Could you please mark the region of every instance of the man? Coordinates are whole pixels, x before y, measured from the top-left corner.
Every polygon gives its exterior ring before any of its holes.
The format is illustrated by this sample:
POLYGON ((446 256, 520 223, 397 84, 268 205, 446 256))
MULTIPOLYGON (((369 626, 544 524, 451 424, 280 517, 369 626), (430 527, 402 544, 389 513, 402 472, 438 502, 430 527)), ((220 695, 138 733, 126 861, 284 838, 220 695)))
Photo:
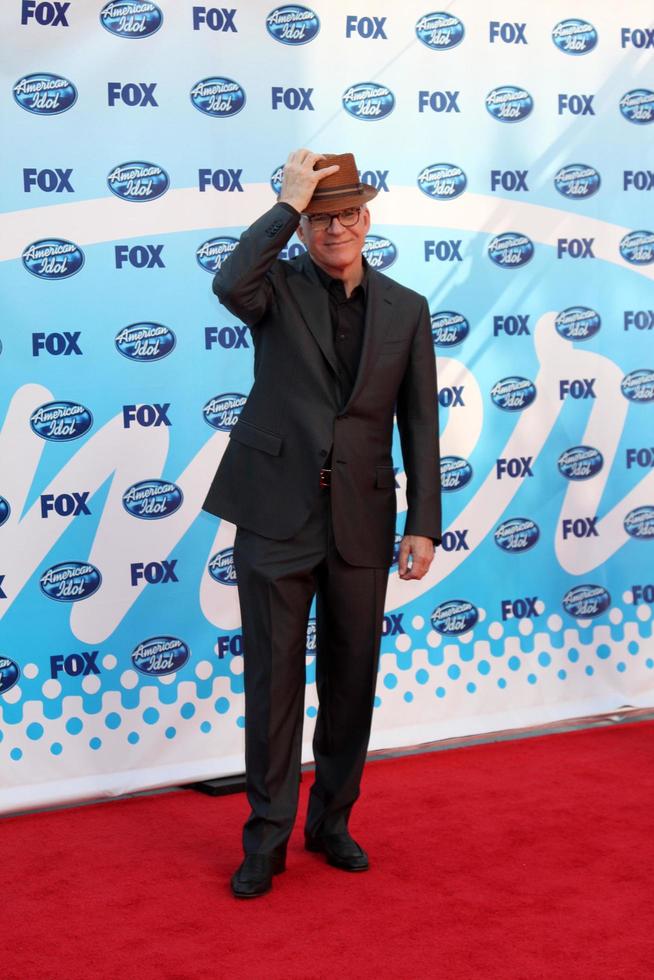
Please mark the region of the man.
POLYGON ((394 415, 396 411, 407 481, 407 518, 398 561, 402 579, 419 579, 427 572, 440 536, 440 507, 436 377, 428 308, 424 298, 373 270, 361 256, 370 221, 367 203, 377 191, 359 180, 353 154, 324 156, 300 148, 287 158, 279 201, 243 234, 237 247, 215 275, 213 289, 223 305, 249 326, 253 338, 255 379, 203 507, 237 526, 234 553, 243 625, 246 720, 246 786, 252 811, 243 831, 245 859, 231 880, 236 897, 254 897, 270 890, 273 875, 284 870, 287 843, 295 818, 299 789, 305 673, 306 628, 312 599, 317 596, 316 680, 319 702, 313 745, 316 768, 305 826, 306 849, 325 854, 329 864, 347 871, 366 871, 369 858, 348 832, 348 818, 357 796, 370 733, 387 579, 393 553, 396 515, 394 470, 391 454, 394 415), (292 261, 279 261, 278 254, 295 231, 309 251, 292 261))

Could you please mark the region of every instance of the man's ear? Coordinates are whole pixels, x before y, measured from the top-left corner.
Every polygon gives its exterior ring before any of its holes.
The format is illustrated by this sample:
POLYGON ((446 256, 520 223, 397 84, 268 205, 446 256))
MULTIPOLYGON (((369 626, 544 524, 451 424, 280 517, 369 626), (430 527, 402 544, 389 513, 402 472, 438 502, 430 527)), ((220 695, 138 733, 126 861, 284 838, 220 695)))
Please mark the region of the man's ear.
POLYGON ((302 220, 301 220, 297 227, 296 232, 297 236, 302 243, 306 245, 305 240, 304 231, 302 225, 302 220))
POLYGON ((369 229, 371 224, 371 218, 369 210, 366 204, 364 207, 364 212, 363 217, 365 229, 366 233, 369 229))

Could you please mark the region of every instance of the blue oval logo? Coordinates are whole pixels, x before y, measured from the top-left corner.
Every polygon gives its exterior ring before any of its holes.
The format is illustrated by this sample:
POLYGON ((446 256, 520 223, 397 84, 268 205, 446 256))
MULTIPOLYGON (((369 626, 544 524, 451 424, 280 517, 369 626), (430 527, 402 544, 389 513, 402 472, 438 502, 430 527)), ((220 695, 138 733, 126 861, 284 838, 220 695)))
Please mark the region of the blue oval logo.
POLYGON ((210 77, 199 81, 191 88, 190 97, 193 105, 200 111, 213 117, 222 118, 234 116, 242 110, 246 102, 245 90, 234 80, 223 77, 210 77))
POLYGON ((650 264, 654 261, 654 232, 645 230, 637 230, 629 233, 622 238, 619 248, 621 256, 630 264, 638 266, 650 264))
POLYGON ((589 198, 597 192, 601 184, 601 177, 596 169, 585 164, 575 163, 560 168, 554 178, 554 187, 564 198, 577 200, 589 198))
POLYGON ((395 98, 390 89, 383 85, 373 82, 362 82, 349 87, 343 94, 342 103, 345 110, 353 117, 365 121, 376 121, 389 115, 395 107, 395 98))
POLYGON ((625 398, 633 402, 650 402, 654 401, 654 371, 651 369, 638 369, 631 372, 624 377, 621 382, 621 391, 625 398))
POLYGON ((463 193, 467 184, 467 177, 463 170, 457 165, 446 163, 436 163, 422 169, 417 178, 417 185, 424 194, 436 200, 452 200, 463 193))
POLYGON ((456 17, 447 12, 433 12, 423 16, 417 21, 415 29, 418 39, 431 50, 439 51, 448 50, 458 45, 463 40, 465 32, 463 23, 456 17))
POLYGON ((131 360, 141 362, 157 361, 162 359, 172 352, 176 345, 176 337, 173 331, 168 327, 154 322, 142 322, 132 324, 120 330, 115 339, 115 344, 119 353, 131 360))
POLYGON ((431 623, 434 630, 443 635, 450 636, 457 636, 467 632, 477 623, 479 614, 477 609, 469 600, 455 599, 441 603, 431 614, 431 623))
POLYGON ((565 594, 562 600, 562 604, 565 611, 575 618, 590 618, 600 615, 609 607, 611 600, 610 595, 606 589, 600 586, 589 584, 582 584, 574 587, 565 594))
POLYGON ((0 526, 6 523, 9 517, 11 512, 11 508, 8 501, 2 496, 0 496, 0 526))
POLYGON ((468 335, 470 328, 468 320, 461 314, 453 311, 441 311, 431 315, 432 340, 435 348, 449 348, 454 347, 463 342, 468 335))
POLYGON ((487 111, 496 119, 503 122, 512 123, 521 121, 529 115, 533 108, 533 100, 531 96, 525 89, 511 85, 505 85, 491 90, 486 97, 485 103, 487 111))
POLYGON ((534 246, 532 242, 527 236, 517 232, 507 232, 496 236, 491 240, 488 246, 488 254, 490 259, 501 268, 516 268, 524 266, 534 257, 534 246))
POLYGON ((366 236, 362 251, 363 255, 370 266, 377 271, 381 271, 390 267, 395 261, 397 257, 397 250, 395 245, 388 238, 381 236, 370 234, 366 236))
POLYGON ((210 399, 203 407, 203 416, 205 421, 214 428, 224 432, 230 432, 237 422, 248 396, 238 393, 226 393, 210 399))
POLYGON ((296 4, 285 4, 274 9, 266 16, 266 27, 269 34, 275 40, 288 45, 300 45, 305 44, 313 40, 320 30, 320 21, 314 11, 309 8, 296 4))
POLYGON ((642 88, 638 88, 625 93, 622 97, 619 104, 620 111, 624 118, 630 122, 640 125, 651 123, 654 119, 654 91, 642 88))
POLYGON ((100 12, 100 22, 105 29, 115 36, 130 39, 139 39, 151 36, 159 30, 163 22, 163 13, 156 3, 148 2, 130 2, 130 0, 116 0, 105 5, 100 12))
POLYGON ((161 197, 168 190, 170 183, 169 176, 164 169, 153 163, 141 161, 133 161, 118 165, 107 175, 107 183, 110 191, 118 197, 124 200, 137 203, 154 200, 161 197))
POLYGON ((32 414, 30 418, 30 427, 37 436, 46 440, 56 442, 72 441, 81 437, 90 429, 93 423, 93 416, 87 408, 79 403, 67 401, 54 401, 38 407, 32 414))
POLYGON ((495 405, 505 411, 520 411, 531 405, 536 400, 537 392, 534 382, 529 379, 518 376, 509 376, 496 382, 490 392, 491 398, 495 405))
POLYGON ((555 327, 559 336, 572 341, 584 341, 589 339, 599 332, 601 325, 601 317, 596 311, 584 306, 574 306, 561 311, 555 319, 555 327))
POLYGON ((102 577, 98 569, 90 563, 70 561, 57 564, 46 570, 41 576, 39 583, 42 592, 48 597, 57 601, 72 602, 83 600, 94 594, 100 588, 102 577))
POLYGON ((495 544, 502 550, 508 553, 519 553, 529 550, 538 542, 540 535, 539 526, 532 520, 528 518, 517 517, 508 519, 500 524, 494 531, 495 544))
POLYGON ((308 621, 306 635, 306 656, 315 656, 316 652, 317 634, 316 621, 314 617, 311 617, 308 621))
POLYGON ((182 491, 176 484, 159 479, 141 481, 130 486, 123 494, 122 500, 125 510, 133 516, 146 520, 157 520, 169 516, 179 509, 184 499, 182 491))
POLYGON ((568 18, 557 23, 552 31, 552 39, 557 48, 564 53, 571 55, 585 55, 594 49, 598 41, 598 35, 596 29, 587 21, 576 18, 568 18))
POLYGON ((208 564, 208 569, 209 573, 214 580, 219 583, 234 586, 238 585, 234 561, 234 551, 233 546, 222 550, 213 555, 208 564))
POLYGON ((557 462, 559 472, 567 479, 575 481, 581 481, 589 479, 597 475, 603 467, 603 457, 600 451, 593 447, 581 445, 566 450, 562 453, 557 462))
POLYGON ((226 258, 232 253, 239 243, 238 239, 228 236, 224 236, 210 239, 200 245, 196 251, 196 259, 201 268, 214 275, 221 267, 226 258))
POLYGON ((625 530, 631 537, 643 540, 654 540, 654 507, 649 505, 643 505, 629 512, 624 519, 623 525, 625 530))
POLYGON ((48 116, 62 113, 68 110, 76 103, 78 95, 75 85, 65 77, 43 72, 39 72, 23 76, 13 85, 13 96, 18 105, 24 109, 35 114, 48 116))
POLYGON ((461 489, 469 483, 473 475, 473 471, 471 465, 466 458, 455 456, 443 456, 440 461, 440 475, 441 489, 445 492, 456 491, 461 489))
POLYGON ((275 195, 279 195, 281 191, 283 179, 284 165, 282 164, 275 168, 275 169, 271 175, 270 182, 271 187, 275 195))
POLYGON ((22 261, 26 270, 33 275, 43 280, 52 281, 68 278, 80 271, 85 262, 83 250, 74 243, 63 239, 55 238, 49 238, 36 241, 27 246, 22 253, 22 261))
POLYGON ((20 670, 17 663, 6 657, 0 655, 0 694, 4 694, 14 686, 18 682, 20 675, 20 670))
POLYGON ((158 636, 144 640, 132 651, 131 660, 134 667, 140 672, 148 675, 161 676, 173 673, 179 670, 188 662, 190 655, 190 650, 187 644, 177 637, 165 636, 158 636))

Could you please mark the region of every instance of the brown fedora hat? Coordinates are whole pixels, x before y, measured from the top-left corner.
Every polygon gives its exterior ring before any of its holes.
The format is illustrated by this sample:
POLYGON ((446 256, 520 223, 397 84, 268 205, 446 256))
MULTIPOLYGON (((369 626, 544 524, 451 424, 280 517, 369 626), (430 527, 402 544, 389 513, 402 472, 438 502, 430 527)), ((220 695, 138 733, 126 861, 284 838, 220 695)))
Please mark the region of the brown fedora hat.
POLYGON ((377 189, 371 185, 360 181, 353 153, 344 154, 325 154, 323 158, 315 163, 314 170, 319 170, 336 164, 340 165, 338 171, 322 179, 317 185, 310 201, 303 211, 304 214, 335 213, 350 207, 362 206, 377 195, 377 189))

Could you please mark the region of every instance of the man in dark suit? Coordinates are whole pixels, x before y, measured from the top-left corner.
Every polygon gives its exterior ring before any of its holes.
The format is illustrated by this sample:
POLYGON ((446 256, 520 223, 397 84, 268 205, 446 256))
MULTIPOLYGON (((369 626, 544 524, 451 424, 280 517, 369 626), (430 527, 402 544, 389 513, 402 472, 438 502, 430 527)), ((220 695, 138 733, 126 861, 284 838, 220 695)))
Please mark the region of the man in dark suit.
POLYGON ((288 156, 279 201, 250 227, 215 276, 213 289, 223 305, 250 327, 253 340, 255 380, 203 505, 205 509, 237 525, 234 553, 243 625, 246 722, 246 786, 252 811, 243 830, 245 859, 231 880, 236 897, 253 897, 270 890, 273 875, 285 869, 286 847, 297 809, 304 705, 306 629, 312 598, 316 595, 316 677, 319 706, 313 745, 316 768, 305 826, 306 849, 324 854, 331 865, 349 871, 366 870, 369 858, 348 832, 349 813, 357 797, 370 734, 387 578, 393 555, 396 516, 395 479, 391 451, 394 417, 396 413, 407 483, 407 516, 399 556, 399 575, 406 580, 423 578, 441 535, 436 375, 427 300, 372 269, 361 256, 371 217, 366 206, 377 190, 360 182, 352 154, 323 156, 301 148, 288 156), (295 231, 309 251, 292 261, 278 260, 278 254, 295 231))

